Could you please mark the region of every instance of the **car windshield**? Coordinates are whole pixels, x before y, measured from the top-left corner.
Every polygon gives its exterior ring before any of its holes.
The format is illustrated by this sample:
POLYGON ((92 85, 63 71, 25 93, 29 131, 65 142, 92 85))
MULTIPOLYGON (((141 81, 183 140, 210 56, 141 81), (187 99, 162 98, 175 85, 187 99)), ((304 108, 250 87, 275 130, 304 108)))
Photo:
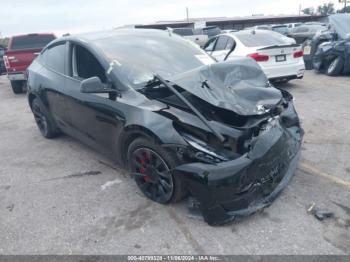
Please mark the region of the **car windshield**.
POLYGON ((233 34, 246 46, 251 47, 269 46, 276 45, 282 45, 289 44, 289 43, 281 34, 273 32, 267 31, 254 31, 245 31, 241 31, 233 34))
POLYGON ((119 33, 114 36, 97 40, 95 41, 95 45, 101 49, 109 60, 114 61, 119 65, 116 69, 118 74, 135 88, 139 85, 153 79, 154 74, 158 74, 167 79, 173 76, 207 64, 214 63, 214 60, 195 44, 177 35, 167 32, 152 30, 144 30, 144 32, 130 33, 119 33))
POLYGON ((13 38, 11 43, 10 50, 16 50, 35 49, 39 49, 43 48, 49 43, 56 38, 55 37, 54 35, 28 35, 26 36, 21 36, 15 37, 13 38))

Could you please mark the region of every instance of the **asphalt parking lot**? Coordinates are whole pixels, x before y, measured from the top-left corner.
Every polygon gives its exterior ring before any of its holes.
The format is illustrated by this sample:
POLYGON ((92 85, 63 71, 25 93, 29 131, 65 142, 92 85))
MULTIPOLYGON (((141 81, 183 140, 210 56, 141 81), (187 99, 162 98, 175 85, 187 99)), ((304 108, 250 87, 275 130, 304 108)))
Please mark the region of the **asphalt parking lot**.
POLYGON ((14 95, 5 76, 0 76, 0 254, 7 254, 350 254, 350 97, 350 77, 339 77, 333 78, 308 71, 304 79, 292 81, 282 87, 292 93, 306 133, 299 167, 291 183, 274 203, 262 212, 225 226, 211 227, 202 221, 189 217, 185 201, 175 205, 165 206, 154 203, 143 197, 128 174, 104 156, 91 150, 79 142, 66 136, 51 140, 43 139, 35 124, 25 95, 14 95), (334 212, 334 217, 321 222, 306 211, 313 202, 315 206, 334 212))

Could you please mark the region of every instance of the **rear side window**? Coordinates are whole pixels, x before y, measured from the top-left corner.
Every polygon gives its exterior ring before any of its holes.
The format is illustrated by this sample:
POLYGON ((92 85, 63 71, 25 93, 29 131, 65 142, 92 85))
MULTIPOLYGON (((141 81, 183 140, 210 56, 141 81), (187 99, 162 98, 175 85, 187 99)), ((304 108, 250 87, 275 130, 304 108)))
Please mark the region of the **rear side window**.
POLYGON ((235 35, 243 44, 244 45, 248 47, 255 47, 264 46, 279 45, 288 44, 288 42, 284 40, 280 34, 273 32, 264 33, 262 32, 253 34, 249 32, 244 32, 236 34, 235 35))
POLYGON ((64 74, 65 72, 65 65, 66 51, 66 47, 65 43, 57 45, 56 45, 48 49, 46 49, 42 55, 43 61, 46 66, 55 71, 64 74))
POLYGON ((215 48, 215 51, 225 50, 226 49, 226 45, 228 41, 229 38, 226 36, 220 36, 217 41, 215 48))
POLYGON ((28 36, 24 36, 16 37, 12 38, 11 47, 10 45, 10 50, 18 50, 35 49, 39 49, 43 48, 49 43, 56 38, 55 37, 54 35, 26 35, 28 36))
POLYGON ((235 42, 232 38, 228 38, 227 45, 226 43, 226 48, 224 49, 229 50, 230 50, 234 48, 235 46, 235 42))

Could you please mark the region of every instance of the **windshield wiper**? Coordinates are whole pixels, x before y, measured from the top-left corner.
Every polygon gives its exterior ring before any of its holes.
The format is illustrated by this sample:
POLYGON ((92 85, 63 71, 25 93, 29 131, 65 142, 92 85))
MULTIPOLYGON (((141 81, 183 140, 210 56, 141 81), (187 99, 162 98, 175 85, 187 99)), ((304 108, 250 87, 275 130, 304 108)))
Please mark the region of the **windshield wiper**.
POLYGON ((154 77, 154 78, 159 80, 162 84, 170 90, 183 102, 195 113, 198 117, 213 133, 219 140, 220 142, 224 142, 226 140, 225 139, 219 132, 215 130, 215 128, 211 126, 211 125, 199 111, 184 97, 181 93, 176 90, 173 85, 168 83, 165 79, 163 79, 160 75, 156 74, 154 77))

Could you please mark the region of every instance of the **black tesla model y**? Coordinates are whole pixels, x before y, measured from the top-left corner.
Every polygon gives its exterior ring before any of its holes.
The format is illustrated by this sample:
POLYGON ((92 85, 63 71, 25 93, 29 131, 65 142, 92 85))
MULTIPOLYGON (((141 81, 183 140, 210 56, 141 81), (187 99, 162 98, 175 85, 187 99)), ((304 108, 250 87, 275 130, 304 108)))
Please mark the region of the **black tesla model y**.
POLYGON ((238 216, 246 216, 270 204, 286 185, 293 175, 298 162, 303 133, 293 103, 293 98, 289 93, 272 87, 256 62, 249 58, 238 58, 234 61, 217 63, 196 45, 169 31, 138 29, 122 30, 63 37, 50 43, 33 62, 28 71, 28 100, 38 127, 44 137, 52 138, 64 133, 76 138, 108 156, 129 170, 143 194, 154 201, 161 203, 177 202, 190 193, 206 221, 211 225, 226 223, 238 216))

